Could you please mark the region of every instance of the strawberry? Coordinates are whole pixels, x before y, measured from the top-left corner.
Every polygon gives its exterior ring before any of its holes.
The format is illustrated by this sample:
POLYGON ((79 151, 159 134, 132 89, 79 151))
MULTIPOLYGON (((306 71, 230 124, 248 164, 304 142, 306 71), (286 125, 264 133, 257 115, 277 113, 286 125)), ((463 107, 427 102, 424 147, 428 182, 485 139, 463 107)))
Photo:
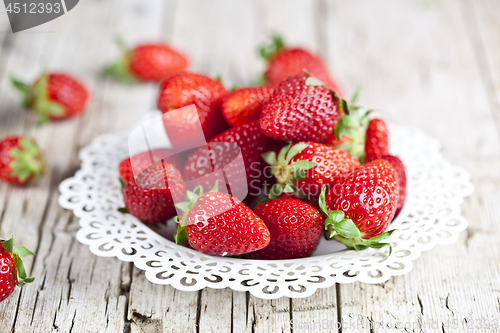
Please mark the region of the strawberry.
POLYGON ((0 179, 15 185, 22 185, 34 182, 45 172, 45 159, 35 140, 27 136, 9 136, 0 141, 0 179))
POLYGON ((125 184, 123 191, 123 198, 126 209, 120 209, 120 211, 129 213, 145 223, 156 223, 165 222, 176 215, 174 204, 183 200, 185 193, 185 185, 180 171, 171 164, 161 161, 153 164, 140 173, 135 181, 133 179, 125 184))
POLYGON ((177 243, 188 241, 192 248, 206 254, 223 256, 230 255, 239 255, 259 250, 267 246, 270 241, 270 233, 264 222, 251 210, 238 199, 228 194, 218 192, 217 182, 214 188, 204 195, 202 187, 197 187, 193 192, 188 191, 187 195, 190 201, 176 204, 177 208, 184 212, 174 237, 177 243))
POLYGON ((257 87, 239 88, 229 93, 222 98, 222 103, 221 107, 223 116, 230 125, 235 127, 254 120, 258 120, 264 103, 270 95, 273 89, 271 87, 263 86, 257 87))
POLYGON ((274 86, 283 80, 290 76, 301 74, 304 69, 306 70, 319 80, 325 83, 325 86, 341 95, 339 87, 329 75, 327 67, 319 56, 315 55, 304 49, 300 48, 286 48, 282 38, 278 36, 273 36, 273 43, 260 49, 260 53, 263 58, 268 61, 267 69, 264 75, 265 79, 270 85, 274 86))
MULTIPOLYGON (((199 118, 206 140, 210 140, 214 136, 229 128, 223 117, 220 109, 221 97, 227 93, 223 85, 218 81, 200 74, 190 73, 179 73, 165 80, 160 87, 158 99, 158 108, 164 113, 193 104, 195 104, 199 118)), ((192 129, 188 119, 182 118, 182 114, 179 114, 179 119, 171 120, 171 124, 165 124, 167 133, 171 131, 168 126, 175 126, 175 135, 179 137, 189 137, 192 129), (182 131, 184 125, 186 131, 182 131)))
POLYGON ((141 44, 131 49, 126 49, 121 41, 118 41, 119 45, 125 50, 123 58, 120 61, 105 68, 104 73, 117 78, 123 81, 133 81, 137 80, 152 81, 160 81, 186 69, 188 65, 188 59, 182 54, 168 45, 160 42, 156 43, 141 44))
POLYGON ((270 197, 273 198, 280 196, 283 192, 287 194, 292 194, 298 198, 310 200, 317 200, 324 185, 329 189, 331 185, 343 174, 350 171, 359 166, 359 163, 354 157, 339 149, 319 143, 311 142, 301 142, 293 145, 291 143, 281 149, 277 157, 274 151, 263 154, 264 160, 272 166, 271 173, 276 176, 277 183, 272 188, 270 192, 270 197))
POLYGON ((44 73, 31 86, 16 79, 12 79, 13 86, 22 94, 23 100, 22 105, 27 109, 33 110, 38 116, 38 123, 42 124, 49 120, 62 120, 79 114, 83 112, 89 99, 89 93, 83 84, 76 79, 65 73, 56 72, 52 73, 44 73))
POLYGON ((326 88, 323 83, 311 76, 302 74, 290 77, 284 80, 275 87, 271 95, 262 110, 260 118, 260 127, 263 134, 272 138, 286 141, 290 140, 295 141, 321 141, 332 135, 340 117, 339 110, 339 100, 334 93, 326 88))
MULTIPOLYGON (((397 209, 395 215, 398 215, 402 208, 404 204, 406 197, 406 176, 404 164, 402 162, 398 157, 391 155, 384 155, 379 158, 390 163, 393 168, 395 169, 399 191, 399 198, 397 204, 397 209)), ((375 160, 367 157, 366 162, 371 162, 369 161, 375 160)))
POLYGON ((134 180, 134 174, 137 175, 149 166, 155 162, 159 162, 163 159, 167 163, 174 165, 178 169, 184 166, 185 160, 182 156, 176 155, 170 155, 172 154, 170 150, 166 148, 159 148, 161 149, 156 149, 146 152, 140 153, 136 155, 131 158, 127 158, 121 161, 118 168, 119 172, 120 180, 124 183, 134 180))
POLYGON ((246 258, 269 260, 280 259, 289 259, 300 258, 310 256, 317 246, 323 231, 323 219, 320 212, 311 205, 296 199, 290 198, 280 198, 265 202, 254 208, 254 213, 258 215, 264 222, 269 230, 271 237, 269 245, 262 249, 251 253, 246 258))
MULTIPOLYGON (((263 136, 259 129, 259 120, 236 127, 232 128, 218 135, 208 142, 207 146, 203 146, 196 150, 189 158, 185 166, 183 174, 187 182, 198 179, 197 185, 201 185, 207 188, 213 186, 216 179, 212 177, 201 178, 223 168, 225 169, 227 178, 233 189, 240 189, 244 186, 243 181, 248 186, 249 200, 260 193, 262 185, 261 185, 264 175, 264 162, 260 156, 272 146, 272 140, 263 136), (244 165, 239 165, 233 162, 241 150, 244 165)), ((232 193, 233 196, 237 196, 241 200, 243 200, 242 196, 232 193)))
POLYGON ((376 160, 361 166, 347 174, 341 176, 325 196, 326 187, 323 188, 319 201, 320 210, 326 215, 325 226, 325 235, 327 239, 332 239, 342 242, 348 249, 362 250, 368 248, 380 248, 391 244, 380 242, 389 237, 394 230, 385 232, 396 211, 398 199, 398 188, 395 170, 386 160, 376 160))
POLYGON ((379 158, 384 155, 389 155, 388 144, 388 130, 386 125, 384 121, 380 119, 372 119, 369 123, 366 132, 365 151, 366 157, 372 160, 379 158))
POLYGON ((32 255, 34 254, 22 246, 13 247, 13 239, 5 240, 0 238, 0 302, 6 299, 14 290, 16 285, 22 287, 27 283, 33 282, 34 278, 28 278, 21 258, 32 255))

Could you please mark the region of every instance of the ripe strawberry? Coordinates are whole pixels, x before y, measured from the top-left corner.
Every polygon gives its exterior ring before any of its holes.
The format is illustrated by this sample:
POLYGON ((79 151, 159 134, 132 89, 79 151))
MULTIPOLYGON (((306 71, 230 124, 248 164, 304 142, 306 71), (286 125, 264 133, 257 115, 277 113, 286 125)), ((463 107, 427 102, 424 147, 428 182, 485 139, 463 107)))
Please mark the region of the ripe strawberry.
POLYGON ((13 239, 5 240, 0 238, 0 302, 6 299, 14 290, 16 285, 22 287, 27 283, 33 282, 35 278, 28 278, 21 258, 32 255, 34 254, 22 246, 13 247, 13 239))
POLYGON ((35 182, 45 171, 45 159, 43 154, 40 150, 35 140, 27 136, 9 136, 0 141, 0 179, 15 185, 23 185, 31 182, 35 182))
POLYGON ((270 195, 271 199, 280 196, 283 192, 287 194, 292 194, 298 198, 316 201, 319 197, 322 188, 325 184, 327 189, 343 174, 350 171, 359 166, 359 162, 351 155, 339 149, 319 143, 311 142, 302 142, 292 145, 291 143, 281 149, 277 157, 274 151, 263 154, 264 160, 272 166, 271 173, 276 176, 277 183, 272 188, 270 195))
MULTIPOLYGON (((193 104, 195 104, 200 122, 205 135, 206 140, 210 140, 214 136, 229 128, 223 117, 220 109, 221 97, 227 93, 223 85, 218 81, 200 74, 190 73, 179 73, 167 79, 161 84, 158 99, 158 108, 164 113, 193 104)), ((176 129, 176 136, 183 137, 189 137, 192 129, 188 119, 184 119, 181 117, 175 121, 170 121, 174 124, 165 124, 169 133, 169 126, 175 125, 176 129), (182 134, 182 129, 185 124, 185 132, 182 134)))
POLYGON ((262 249, 247 255, 248 258, 269 260, 280 259, 287 259, 300 258, 310 256, 317 246, 323 231, 323 219, 320 212, 315 208, 309 204, 292 198, 279 198, 261 204, 254 208, 254 212, 263 220, 269 230, 271 238, 269 245, 262 249))
POLYGON ((325 83, 326 87, 342 95, 339 87, 329 75, 327 67, 319 56, 313 54, 301 48, 286 48, 281 37, 277 36, 273 36, 273 43, 260 49, 261 56, 268 61, 267 69, 264 75, 267 82, 273 86, 290 76, 301 74, 304 69, 319 80, 325 83))
MULTIPOLYGON (((402 162, 398 157, 391 155, 384 155, 379 158, 390 163, 393 168, 395 169, 399 191, 399 198, 397 204, 397 209, 395 215, 398 215, 402 208, 404 204, 406 197, 406 176, 404 164, 402 162)), ((371 159, 367 157, 366 162, 370 162, 377 159, 371 159)))
POLYGON ((223 256, 230 255, 239 255, 259 250, 267 246, 270 240, 270 233, 264 222, 251 210, 238 199, 228 194, 219 192, 216 183, 214 188, 204 195, 202 187, 198 187, 194 192, 188 191, 189 202, 180 203, 175 206, 184 212, 174 237, 177 243, 182 243, 187 240, 192 248, 206 254, 223 256))
POLYGON ((325 197, 326 187, 322 191, 319 201, 320 208, 327 217, 325 221, 326 239, 334 239, 341 242, 350 249, 361 250, 368 248, 380 248, 391 244, 379 242, 389 237, 392 231, 385 232, 395 213, 398 199, 398 187, 394 168, 387 162, 383 160, 377 160, 363 165, 340 177, 325 197))
POLYGON ((62 120, 82 113, 89 99, 89 94, 85 86, 76 79, 64 73, 55 72, 46 74, 44 71, 41 76, 31 86, 16 79, 12 79, 12 84, 22 95, 23 100, 22 105, 27 109, 33 110, 38 116, 38 123, 42 124, 49 120, 62 120))
POLYGON ((388 143, 388 130, 386 125, 384 121, 380 119, 372 119, 369 123, 366 132, 365 150, 366 158, 373 160, 389 154, 388 143))
POLYGON ((178 169, 171 164, 165 163, 162 161, 153 164, 139 174, 135 181, 132 180, 126 183, 123 189, 123 198, 127 212, 131 214, 140 220, 145 223, 156 223, 165 222, 176 215, 174 204, 183 200, 185 193, 185 185, 181 174, 178 169))
POLYGON ((267 102, 264 106, 260 118, 260 127, 263 134, 272 138, 286 141, 290 140, 295 141, 321 141, 332 135, 340 117, 339 110, 339 100, 332 91, 328 90, 323 84, 315 78, 311 76, 300 74, 284 80, 275 87, 267 102))
POLYGON ((170 155, 172 154, 170 150, 166 148, 159 148, 161 149, 156 149, 146 152, 140 153, 136 155, 131 158, 127 158, 121 161, 118 168, 121 181, 125 183, 134 179, 134 174, 137 175, 152 164, 161 161, 162 159, 167 163, 174 165, 178 169, 183 167, 185 162, 184 156, 174 155, 170 155))
POLYGON ((188 65, 188 61, 186 57, 168 45, 160 42, 139 45, 130 50, 123 47, 125 50, 123 58, 118 62, 107 67, 104 72, 107 75, 113 76, 123 81, 133 81, 137 80, 154 81, 160 81, 186 69, 188 65))
MULTIPOLYGON (((227 179, 234 189, 240 189, 244 186, 243 181, 247 183, 249 195, 248 200, 258 195, 261 189, 261 185, 264 175, 264 162, 261 155, 271 147, 273 141, 263 136, 259 129, 259 120, 236 127, 232 128, 218 135, 208 142, 206 146, 201 147, 194 152, 189 158, 185 166, 183 173, 186 181, 199 180, 196 184, 209 188, 213 186, 215 181, 215 177, 202 177, 213 173, 224 168, 226 173, 227 179), (234 162, 241 149, 242 156, 244 165, 242 166, 234 162)), ((242 196, 232 193, 233 196, 237 196, 241 200, 243 200, 242 196)))
POLYGON ((264 103, 270 95, 273 89, 271 87, 261 86, 257 87, 239 88, 229 93, 222 98, 222 103, 221 107, 223 116, 230 125, 235 127, 256 120, 258 120, 264 103))

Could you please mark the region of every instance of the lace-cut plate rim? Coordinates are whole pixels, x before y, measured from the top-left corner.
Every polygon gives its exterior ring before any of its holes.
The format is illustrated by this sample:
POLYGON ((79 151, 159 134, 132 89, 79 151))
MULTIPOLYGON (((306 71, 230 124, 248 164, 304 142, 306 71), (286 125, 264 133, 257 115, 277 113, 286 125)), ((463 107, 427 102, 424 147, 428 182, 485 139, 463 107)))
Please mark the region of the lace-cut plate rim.
POLYGON ((171 235, 172 221, 164 225, 146 226, 131 215, 119 213, 117 209, 123 206, 117 168, 120 161, 127 156, 127 133, 100 136, 80 151, 81 167, 74 176, 61 182, 59 202, 62 207, 73 211, 80 220, 81 229, 77 233, 77 238, 81 243, 89 245, 91 252, 98 256, 109 257, 114 256, 123 261, 134 262, 135 266, 144 271, 148 280, 157 284, 168 284, 179 290, 194 291, 208 287, 217 289, 228 288, 239 291, 248 291, 254 296, 266 299, 285 297, 300 298, 310 296, 319 288, 326 288, 338 283, 362 282, 367 283, 379 283, 387 281, 390 277, 408 273, 413 268, 412 261, 418 258, 421 252, 432 249, 436 244, 448 244, 457 240, 459 233, 467 227, 467 222, 461 214, 460 205, 465 197, 471 194, 473 189, 468 173, 461 168, 452 165, 442 157, 439 151, 439 143, 416 128, 389 124, 391 153, 401 158, 406 167, 408 181, 405 207, 391 225, 390 229, 397 229, 388 240, 393 246, 392 256, 386 257, 388 249, 357 251, 346 250, 341 244, 322 240, 313 256, 301 259, 268 261, 209 256, 176 244, 161 235, 171 235))

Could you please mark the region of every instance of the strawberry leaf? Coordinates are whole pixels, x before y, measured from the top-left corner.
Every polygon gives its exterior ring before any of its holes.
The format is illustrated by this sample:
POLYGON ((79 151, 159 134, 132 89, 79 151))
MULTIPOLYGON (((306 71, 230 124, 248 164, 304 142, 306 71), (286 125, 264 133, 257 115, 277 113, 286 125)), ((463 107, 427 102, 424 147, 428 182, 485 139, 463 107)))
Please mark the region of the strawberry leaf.
POLYGON ((126 182, 122 179, 119 177, 119 181, 121 186, 121 190, 123 190, 123 189, 126 184, 126 182))
POLYGON ((298 154, 302 152, 303 150, 309 146, 308 144, 304 142, 301 142, 294 145, 290 148, 286 154, 285 163, 288 164, 291 160, 293 158, 298 154))
POLYGON ((264 161, 270 165, 275 165, 277 162, 276 154, 274 151, 271 151, 264 153, 260 156, 262 157, 264 161))
POLYGON ((283 164, 285 164, 285 159, 288 152, 289 151, 292 144, 291 140, 288 144, 281 149, 278 155, 277 162, 283 164))
POLYGON ((15 246, 13 249, 14 253, 18 254, 21 258, 23 258, 28 256, 32 256, 36 255, 23 246, 15 246))
POLYGON ((292 184, 288 184, 290 183, 286 184, 284 188, 283 187, 283 192, 289 194, 291 194, 295 192, 296 190, 296 186, 292 184))
POLYGON ((329 217, 328 210, 328 209, 326 205, 325 194, 326 196, 326 185, 323 185, 321 193, 319 199, 319 206, 321 211, 325 216, 329 217))
POLYGON ((325 84, 323 82, 312 76, 310 76, 306 79, 305 84, 307 86, 324 86, 325 84))
POLYGON ((127 208, 126 207, 123 207, 119 208, 116 210, 124 214, 128 214, 129 212, 127 208))
POLYGON ((279 197, 283 192, 283 188, 281 184, 276 184, 270 189, 269 198, 271 199, 275 199, 279 197))
POLYGON ((360 232, 359 230, 351 219, 344 219, 334 224, 335 231, 339 234, 347 238, 353 238, 358 237, 360 236, 360 232))
POLYGON ((183 212, 186 213, 189 211, 189 202, 178 202, 180 203, 176 203, 174 206, 183 212))
POLYGON ((2 241, 2 245, 9 253, 13 253, 13 237, 12 237, 8 240, 6 240, 2 241))

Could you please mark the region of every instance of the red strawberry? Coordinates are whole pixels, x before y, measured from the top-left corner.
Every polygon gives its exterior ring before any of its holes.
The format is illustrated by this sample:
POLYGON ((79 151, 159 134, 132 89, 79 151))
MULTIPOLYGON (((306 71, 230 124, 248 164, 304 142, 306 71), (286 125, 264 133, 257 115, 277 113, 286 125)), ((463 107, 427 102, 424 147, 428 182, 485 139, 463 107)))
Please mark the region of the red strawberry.
POLYGON ((251 121, 258 120, 264 103, 268 99, 273 89, 270 87, 262 86, 260 87, 253 87, 236 89, 222 98, 222 103, 221 107, 223 116, 230 125, 235 127, 251 121))
POLYGON ((45 171, 45 159, 43 154, 40 150, 35 140, 27 136, 9 136, 0 141, 0 179, 13 184, 22 185, 36 181, 45 171))
MULTIPOLYGON (((192 185, 201 185, 207 188, 212 187, 217 179, 214 177, 199 178, 213 173, 218 170, 225 169, 227 178, 233 189, 240 189, 244 186, 243 181, 248 185, 249 200, 259 194, 262 186, 262 182, 264 175, 264 162, 260 156, 272 146, 272 140, 263 136, 259 129, 259 122, 256 121, 232 128, 218 135, 208 142, 206 146, 201 147, 194 152, 189 158, 185 166, 183 173, 186 181, 199 180, 192 185), (231 164, 241 151, 244 165, 231 164)), ((237 196, 241 200, 243 200, 242 196, 232 193, 233 196, 237 196)))
POLYGON ((138 175, 141 172, 152 164, 159 161, 163 160, 167 163, 174 165, 178 169, 183 167, 185 162, 184 156, 174 155, 170 155, 172 150, 165 148, 159 148, 161 149, 156 149, 146 152, 140 153, 136 155, 131 158, 127 158, 121 161, 118 168, 119 172, 120 179, 125 183, 134 179, 134 174, 138 175), (131 161, 131 160, 133 160, 133 166, 131 161))
POLYGON ((165 222, 176 215, 174 204, 183 200, 185 193, 185 185, 181 174, 177 168, 171 164, 166 163, 162 162, 156 162, 139 174, 136 180, 127 182, 123 189, 123 199, 126 207, 126 211, 145 223, 156 223, 165 222))
POLYGON ((218 192, 217 185, 208 193, 204 194, 201 186, 194 192, 187 192, 192 201, 179 204, 175 206, 184 212, 178 228, 174 236, 178 244, 188 241, 192 248, 206 254, 223 256, 230 255, 239 255, 259 250, 267 246, 270 240, 270 234, 264 222, 251 210, 238 199, 228 194, 218 192))
POLYGON ((277 36, 273 36, 273 43, 266 47, 261 48, 260 52, 262 57, 268 61, 268 65, 265 74, 265 78, 273 87, 283 80, 290 76, 301 74, 304 69, 319 80, 325 83, 326 87, 337 92, 340 96, 341 95, 339 86, 330 77, 327 67, 319 56, 313 54, 301 48, 286 48, 281 37, 277 36))
MULTIPOLYGON (((195 104, 200 122, 205 135, 206 140, 210 140, 214 136, 229 128, 223 117, 220 109, 221 97, 227 93, 223 85, 218 81, 200 74, 190 73, 180 73, 169 78, 161 84, 158 99, 158 108, 164 113, 193 104, 195 104)), ((188 119, 183 119, 181 114, 179 119, 169 121, 173 124, 165 124, 168 132, 172 131, 167 127, 175 125, 176 133, 175 135, 179 137, 190 137, 192 128, 188 119), (181 131, 185 127, 184 133, 181 131)))
MULTIPOLYGON (((404 204, 406 197, 406 176, 404 164, 402 162, 398 157, 391 155, 384 155, 379 158, 385 160, 390 163, 395 170, 397 176, 397 180, 399 191, 399 197, 397 205, 397 209, 395 215, 398 215, 402 208, 404 204)), ((371 162, 373 159, 367 158, 366 162, 371 162)))
POLYGON ((271 198, 279 197, 281 193, 292 194, 296 197, 309 200, 317 200, 321 192, 322 187, 326 185, 327 189, 343 174, 350 171, 359 166, 359 163, 354 157, 339 149, 319 143, 311 142, 301 142, 293 145, 290 144, 282 148, 278 155, 273 151, 264 154, 263 157, 268 164, 272 165, 271 173, 276 177, 277 183, 272 188, 270 195, 271 198))
POLYGON ((287 78, 275 87, 269 99, 264 106, 260 118, 260 127, 263 134, 272 138, 281 140, 304 141, 321 141, 332 135, 339 119, 339 99, 319 81, 313 77, 302 74, 287 78))
POLYGON ((392 231, 384 233, 395 214, 398 198, 398 189, 396 172, 390 164, 383 160, 377 160, 360 166, 351 172, 340 177, 325 197, 326 187, 322 191, 319 202, 321 209, 326 216, 325 225, 327 239, 334 239, 341 242, 350 249, 362 250, 369 247, 378 248, 391 245, 389 243, 379 243, 391 235, 392 231))
POLYGON ((109 66, 105 70, 105 74, 113 76, 124 81, 133 81, 137 79, 149 81, 160 81, 186 69, 188 65, 188 61, 185 56, 165 43, 158 43, 142 44, 135 47, 131 50, 126 50, 122 59, 118 62, 109 66))
POLYGON ((384 121, 380 119, 372 119, 369 123, 366 132, 365 150, 366 158, 373 160, 389 154, 388 143, 388 130, 386 125, 384 121))
POLYGON ((6 299, 14 290, 16 285, 21 287, 28 283, 34 282, 34 278, 28 278, 21 258, 32 255, 35 255, 22 246, 13 247, 13 239, 5 240, 0 238, 0 302, 6 299))
POLYGON ((263 203, 257 206, 254 211, 265 223, 271 235, 271 240, 268 246, 262 249, 247 255, 248 258, 269 260, 280 259, 289 259, 300 258, 310 256, 317 246, 323 231, 323 219, 320 212, 311 205, 292 198, 280 198, 263 203))
POLYGON ((12 83, 15 88, 21 92, 23 99, 23 107, 33 110, 38 116, 39 125, 45 123, 48 119, 53 120, 62 120, 82 113, 89 99, 89 94, 85 86, 76 79, 64 73, 60 73, 56 72, 47 74, 44 72, 36 82, 31 86, 16 79, 12 79, 12 83))

